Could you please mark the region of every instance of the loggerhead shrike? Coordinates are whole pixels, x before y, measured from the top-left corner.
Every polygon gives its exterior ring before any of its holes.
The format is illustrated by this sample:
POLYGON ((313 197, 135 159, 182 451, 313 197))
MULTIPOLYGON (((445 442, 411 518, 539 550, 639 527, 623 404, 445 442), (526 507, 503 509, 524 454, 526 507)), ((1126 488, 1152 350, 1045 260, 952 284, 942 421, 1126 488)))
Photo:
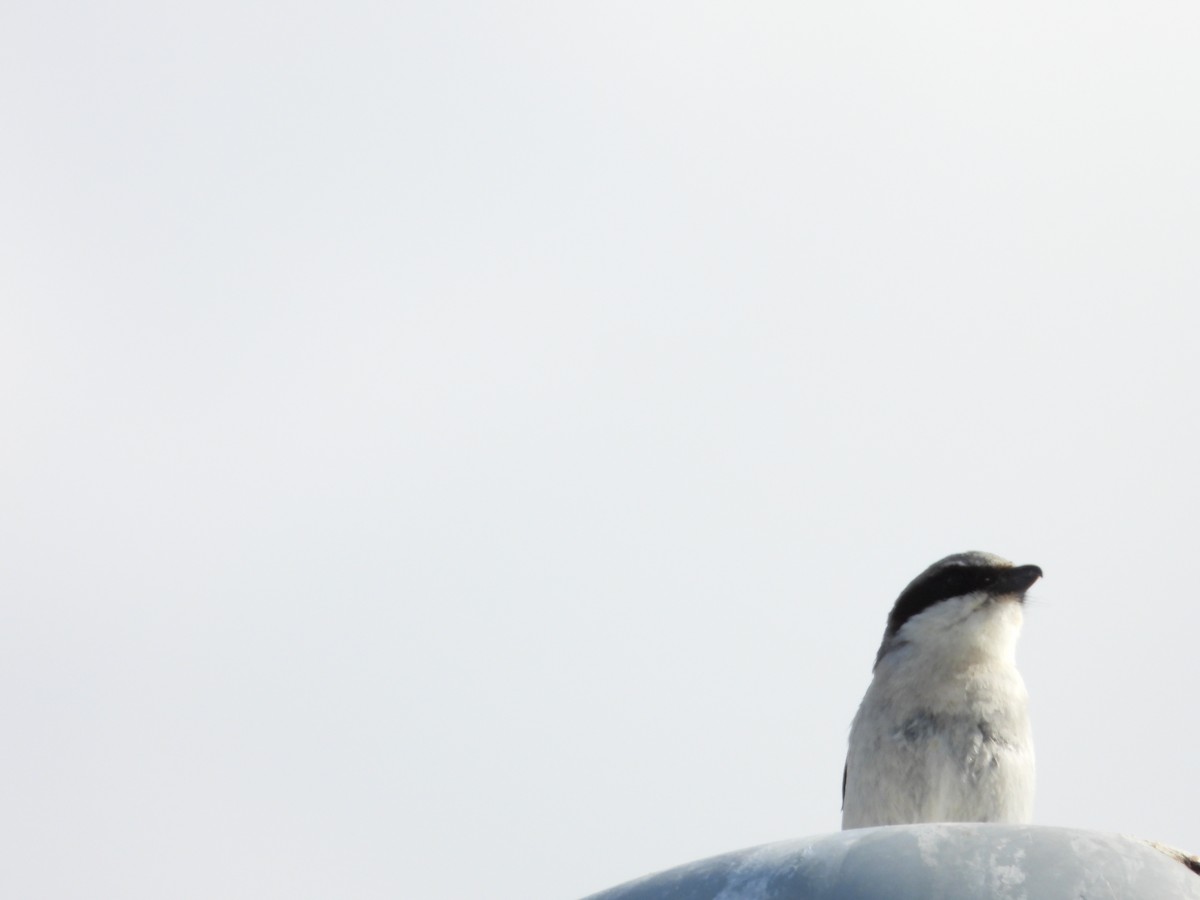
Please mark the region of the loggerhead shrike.
POLYGON ((1025 685, 1015 666, 1015 648, 1021 625, 1025 591, 1043 574, 1036 565, 1018 566, 989 553, 969 552, 949 556, 929 567, 906 587, 893 606, 875 663, 873 677, 851 726, 848 754, 843 777, 843 828, 942 821, 1024 823, 1031 819, 1034 790, 1034 756, 1025 685))

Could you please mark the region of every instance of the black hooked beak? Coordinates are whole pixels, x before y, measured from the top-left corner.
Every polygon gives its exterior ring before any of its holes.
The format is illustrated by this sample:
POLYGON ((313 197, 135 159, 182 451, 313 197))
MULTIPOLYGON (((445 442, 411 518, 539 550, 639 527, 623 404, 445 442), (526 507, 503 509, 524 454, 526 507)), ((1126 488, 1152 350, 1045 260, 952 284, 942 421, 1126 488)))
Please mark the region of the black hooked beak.
POLYGON ((1037 565, 1026 565, 1000 571, 994 582, 987 586, 988 594, 994 595, 1017 594, 1022 596, 1043 574, 1042 570, 1037 565))

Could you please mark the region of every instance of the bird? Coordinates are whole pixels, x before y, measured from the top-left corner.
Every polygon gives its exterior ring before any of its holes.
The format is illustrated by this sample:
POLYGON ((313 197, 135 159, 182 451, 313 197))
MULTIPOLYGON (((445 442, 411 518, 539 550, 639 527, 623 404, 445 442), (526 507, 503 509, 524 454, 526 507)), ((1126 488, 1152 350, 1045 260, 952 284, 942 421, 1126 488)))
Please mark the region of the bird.
POLYGON ((1015 650, 1023 619, 1024 594, 1043 574, 1038 565, 1017 565, 990 553, 974 551, 950 555, 928 567, 903 590, 892 607, 874 665, 872 679, 852 723, 843 780, 843 829, 929 822, 989 822, 1019 824, 1031 821, 1034 795, 1034 753, 1026 687, 1015 665, 1015 650))

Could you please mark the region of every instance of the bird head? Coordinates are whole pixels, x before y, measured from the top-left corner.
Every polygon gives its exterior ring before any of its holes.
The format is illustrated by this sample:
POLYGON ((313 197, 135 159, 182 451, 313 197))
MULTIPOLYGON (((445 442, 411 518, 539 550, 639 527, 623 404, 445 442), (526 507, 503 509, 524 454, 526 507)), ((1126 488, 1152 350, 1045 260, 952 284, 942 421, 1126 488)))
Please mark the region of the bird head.
POLYGON ((1042 575, 1042 570, 1036 565, 1015 566, 1007 560, 989 553, 974 551, 951 555, 933 564, 913 580, 898 597, 891 611, 876 663, 892 652, 905 647, 918 651, 966 654, 982 653, 1012 656, 1022 620, 1021 608, 1027 591, 1042 575))

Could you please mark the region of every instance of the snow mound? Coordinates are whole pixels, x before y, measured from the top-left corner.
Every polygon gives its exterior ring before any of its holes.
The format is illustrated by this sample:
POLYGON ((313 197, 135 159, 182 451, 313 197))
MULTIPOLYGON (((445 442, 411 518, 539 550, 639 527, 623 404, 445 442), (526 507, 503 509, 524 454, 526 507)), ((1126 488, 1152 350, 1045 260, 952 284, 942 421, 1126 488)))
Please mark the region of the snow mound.
POLYGON ((1068 828, 985 824, 943 823, 857 829, 750 848, 687 864, 597 893, 586 900, 937 900, 1078 900, 1083 897, 1116 900, 1200 900, 1200 861, 1173 849, 1128 836, 1068 828))

